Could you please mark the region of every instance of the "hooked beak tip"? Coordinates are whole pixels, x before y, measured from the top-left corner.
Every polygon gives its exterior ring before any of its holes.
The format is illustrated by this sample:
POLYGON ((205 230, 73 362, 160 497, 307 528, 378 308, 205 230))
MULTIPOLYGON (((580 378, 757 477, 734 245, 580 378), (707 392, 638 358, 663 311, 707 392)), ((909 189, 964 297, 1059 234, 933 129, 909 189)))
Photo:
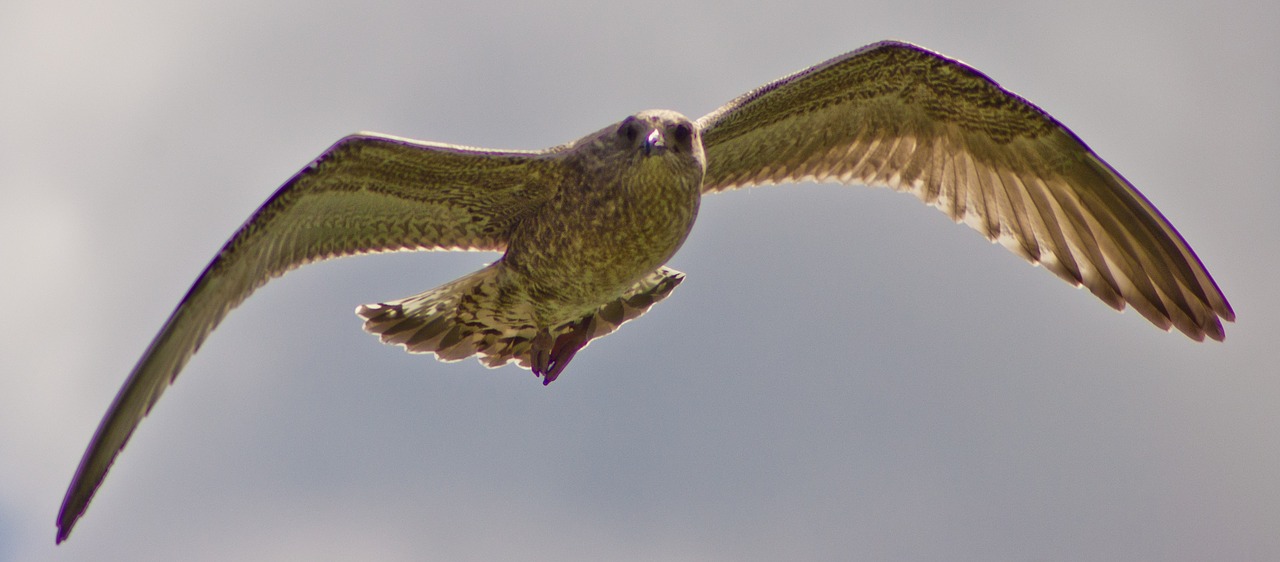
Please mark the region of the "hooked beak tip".
POLYGON ((655 129, 650 132, 645 141, 645 149, 646 153, 661 150, 666 148, 665 138, 663 136, 660 130, 655 129))

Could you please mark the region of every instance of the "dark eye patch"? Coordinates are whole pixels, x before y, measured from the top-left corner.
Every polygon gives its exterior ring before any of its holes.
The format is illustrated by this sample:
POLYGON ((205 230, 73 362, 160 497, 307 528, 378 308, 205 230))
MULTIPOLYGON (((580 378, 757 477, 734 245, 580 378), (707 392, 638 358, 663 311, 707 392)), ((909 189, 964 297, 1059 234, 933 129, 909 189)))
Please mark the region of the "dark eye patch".
POLYGON ((672 130, 673 140, 682 145, 688 143, 692 136, 692 129, 690 125, 685 123, 679 123, 672 130))
POLYGON ((619 126, 618 134, 625 137, 630 142, 635 142, 639 136, 640 130, 640 125, 634 116, 628 116, 619 126))

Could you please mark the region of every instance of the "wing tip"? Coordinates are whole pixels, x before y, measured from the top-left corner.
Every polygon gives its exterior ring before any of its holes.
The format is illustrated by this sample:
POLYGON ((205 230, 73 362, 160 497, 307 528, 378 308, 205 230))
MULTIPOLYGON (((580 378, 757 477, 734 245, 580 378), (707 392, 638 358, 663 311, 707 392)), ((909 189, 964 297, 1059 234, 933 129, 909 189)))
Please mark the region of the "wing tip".
POLYGON ((57 530, 55 544, 60 544, 67 540, 77 522, 84 514, 101 481, 101 477, 86 493, 78 493, 82 479, 77 477, 73 482, 59 511, 56 522, 57 530))

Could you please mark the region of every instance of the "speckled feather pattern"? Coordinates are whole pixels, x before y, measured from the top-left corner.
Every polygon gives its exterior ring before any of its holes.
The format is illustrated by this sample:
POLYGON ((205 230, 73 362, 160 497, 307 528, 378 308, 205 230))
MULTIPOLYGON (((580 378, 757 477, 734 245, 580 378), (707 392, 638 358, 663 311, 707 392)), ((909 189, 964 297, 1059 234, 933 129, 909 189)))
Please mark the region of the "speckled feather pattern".
MULTIPOLYGON (((360 306, 357 314, 366 319, 365 330, 379 335, 384 343, 400 345, 412 353, 434 353, 441 361, 454 361, 475 355, 486 367, 498 367, 514 361, 523 368, 532 368, 532 347, 539 328, 532 320, 532 307, 520 304, 529 302, 500 295, 505 286, 497 279, 504 271, 493 265, 482 270, 422 294, 396 301, 360 306)), ((634 284, 620 296, 592 309, 585 319, 589 328, 587 342, 613 332, 624 323, 643 314, 654 304, 666 298, 683 279, 683 274, 664 266, 634 284)), ((560 337, 572 329, 566 320, 546 328, 552 337, 560 337)))
POLYGON ((515 362, 551 382, 581 347, 637 317, 670 294, 684 276, 664 266, 690 233, 702 195, 746 186, 812 180, 885 186, 910 193, 1072 284, 1084 286, 1113 308, 1131 306, 1161 329, 1176 328, 1195 340, 1224 338, 1222 322, 1234 320, 1234 312, 1199 259, 1168 221, 1131 185, 1064 126, 1037 107, 964 64, 911 44, 884 41, 838 57, 748 92, 693 123, 674 111, 647 110, 572 142, 542 151, 500 151, 424 142, 366 132, 342 139, 282 186, 231 238, 200 276, 139 360, 98 428, 70 486, 58 517, 58 541, 65 540, 138 423, 226 314, 267 281, 305 263, 355 254, 411 250, 475 250, 505 252, 487 268, 416 296, 359 307, 366 328, 386 342, 451 361, 474 355, 489 367, 515 362))
POLYGON ((1195 340, 1224 338, 1221 319, 1232 320, 1235 314, 1189 245, 1143 196, 1072 133, 1045 112, 968 66, 915 46, 889 42, 872 45, 759 88, 698 120, 709 162, 703 189, 708 193, 752 185, 811 180, 886 186, 913 194, 1035 264, 1040 264, 1073 285, 1083 285, 1111 307, 1122 309, 1128 304, 1161 329, 1175 327, 1195 340))

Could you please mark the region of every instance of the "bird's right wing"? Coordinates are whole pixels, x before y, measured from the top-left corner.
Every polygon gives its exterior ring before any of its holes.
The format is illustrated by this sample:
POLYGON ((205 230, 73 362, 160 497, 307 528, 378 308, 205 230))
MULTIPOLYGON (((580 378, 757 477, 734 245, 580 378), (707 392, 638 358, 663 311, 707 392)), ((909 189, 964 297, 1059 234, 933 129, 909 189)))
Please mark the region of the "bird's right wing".
POLYGON ((548 198, 554 184, 543 180, 548 160, 533 152, 499 152, 422 142, 374 134, 358 134, 342 139, 282 186, 232 237, 202 273, 140 359, 101 422, 75 474, 58 517, 58 541, 65 539, 93 496, 114 459, 141 420, 224 316, 270 279, 306 263, 353 254, 407 250, 504 250, 513 224, 548 198))

